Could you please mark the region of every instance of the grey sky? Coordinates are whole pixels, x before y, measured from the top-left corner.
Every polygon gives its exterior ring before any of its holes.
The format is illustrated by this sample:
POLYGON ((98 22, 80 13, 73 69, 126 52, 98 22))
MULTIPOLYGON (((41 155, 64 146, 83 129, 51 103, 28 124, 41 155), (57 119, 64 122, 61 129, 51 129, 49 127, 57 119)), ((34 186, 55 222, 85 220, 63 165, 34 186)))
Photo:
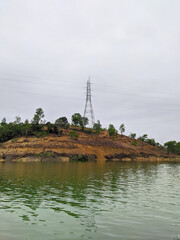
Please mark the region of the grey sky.
POLYGON ((106 128, 111 122, 117 127, 124 122, 126 127, 126 133, 135 132, 139 135, 146 133, 162 143, 169 140, 175 140, 180 141, 180 66, 180 17, 179 13, 180 5, 180 0, 25 0, 0 0, 0 118, 7 117, 7 121, 12 121, 18 114, 23 120, 32 118, 36 108, 42 107, 45 112, 46 120, 53 121, 64 114, 70 120, 71 115, 75 112, 83 113, 85 102, 85 84, 90 74, 93 84, 93 103, 96 121, 98 118, 106 128))

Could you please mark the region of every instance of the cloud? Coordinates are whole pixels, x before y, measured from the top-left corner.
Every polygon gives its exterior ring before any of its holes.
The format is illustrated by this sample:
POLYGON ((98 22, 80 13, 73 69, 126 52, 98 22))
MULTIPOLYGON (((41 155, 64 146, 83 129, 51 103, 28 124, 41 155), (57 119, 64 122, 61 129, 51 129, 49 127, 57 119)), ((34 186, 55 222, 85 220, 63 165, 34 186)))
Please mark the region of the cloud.
POLYGON ((20 115, 24 118, 31 118, 37 107, 43 107, 46 112, 46 119, 53 121, 61 115, 66 115, 70 118, 74 112, 83 112, 85 101, 85 84, 90 74, 93 85, 93 102, 96 119, 100 119, 104 125, 108 126, 108 123, 114 123, 117 127, 124 121, 128 132, 134 131, 140 134, 145 132, 162 142, 171 139, 179 140, 179 125, 180 115, 179 111, 180 93, 180 84, 179 80, 180 74, 179 64, 180 60, 180 19, 179 14, 180 2, 176 0, 151 0, 97 0, 68 0, 56 0, 52 1, 48 0, 16 1, 5 0, 0 3, 0 93, 1 118, 5 116, 11 121, 16 115, 20 115))

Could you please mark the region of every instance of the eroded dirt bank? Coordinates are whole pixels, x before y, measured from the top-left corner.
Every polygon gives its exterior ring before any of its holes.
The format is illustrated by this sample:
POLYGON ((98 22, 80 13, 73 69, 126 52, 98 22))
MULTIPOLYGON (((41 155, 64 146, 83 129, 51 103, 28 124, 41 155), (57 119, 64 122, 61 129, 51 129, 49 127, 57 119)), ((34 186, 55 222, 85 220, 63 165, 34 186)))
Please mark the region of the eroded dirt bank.
POLYGON ((78 132, 79 136, 78 140, 71 139, 68 135, 68 131, 64 131, 64 135, 60 136, 53 135, 41 138, 33 137, 13 139, 7 142, 0 144, 0 161, 60 161, 64 162, 72 160, 76 160, 85 161, 89 160, 94 161, 147 161, 170 162, 180 162, 180 157, 173 155, 169 156, 164 149, 136 140, 130 138, 126 136, 120 135, 113 141, 108 135, 107 132, 105 132, 99 135, 84 133, 86 132, 78 132))

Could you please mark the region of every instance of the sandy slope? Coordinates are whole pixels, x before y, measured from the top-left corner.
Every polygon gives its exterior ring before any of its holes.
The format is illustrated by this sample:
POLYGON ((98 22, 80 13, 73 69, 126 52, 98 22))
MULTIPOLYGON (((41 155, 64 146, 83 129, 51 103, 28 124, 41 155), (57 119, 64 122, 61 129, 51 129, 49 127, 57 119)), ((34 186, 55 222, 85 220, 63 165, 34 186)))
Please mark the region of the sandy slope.
POLYGON ((123 135, 118 135, 118 137, 114 140, 111 139, 106 131, 98 135, 94 134, 90 134, 85 132, 78 132, 79 136, 78 140, 71 139, 68 135, 68 130, 64 130, 63 136, 51 135, 42 138, 32 137, 25 138, 23 137, 16 139, 14 139, 0 145, 0 161, 49 161, 68 161, 74 155, 86 155, 90 160, 105 161, 172 161, 176 161, 180 162, 180 157, 177 157, 174 155, 169 156, 164 149, 157 147, 149 145, 151 144, 144 143, 138 140, 135 143, 135 140, 123 135))

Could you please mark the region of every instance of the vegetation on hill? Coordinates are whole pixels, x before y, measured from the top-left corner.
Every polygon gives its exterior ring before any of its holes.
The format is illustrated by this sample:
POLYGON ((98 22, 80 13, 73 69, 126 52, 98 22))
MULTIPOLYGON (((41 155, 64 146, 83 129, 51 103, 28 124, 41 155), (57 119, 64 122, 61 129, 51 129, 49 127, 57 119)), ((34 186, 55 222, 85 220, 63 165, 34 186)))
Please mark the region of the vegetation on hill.
MULTIPOLYGON (((82 131, 91 134, 98 134, 107 129, 103 129, 101 124, 99 120, 94 124, 93 128, 85 128, 88 124, 88 120, 86 117, 82 117, 80 113, 76 113, 72 115, 72 121, 73 122, 69 123, 67 118, 63 116, 57 119, 54 123, 44 121, 45 114, 42 108, 38 108, 35 113, 31 121, 26 120, 22 123, 20 116, 16 117, 14 122, 7 123, 6 118, 3 118, 0 124, 0 142, 3 142, 20 137, 26 137, 30 136, 43 137, 52 134, 60 136, 63 135, 63 130, 69 130, 68 136, 74 140, 78 140, 79 135, 77 131, 82 131)), ((180 155, 180 142, 172 141, 167 142, 162 146, 156 142, 154 138, 148 138, 147 133, 137 138, 136 137, 136 133, 131 133, 128 137, 134 139, 131 145, 138 146, 138 140, 149 144, 153 146, 157 146, 157 147, 166 149, 168 154, 172 153, 180 155)), ((114 140, 118 137, 118 131, 113 124, 109 124, 107 131, 111 139, 114 140)), ((119 129, 122 136, 125 131, 125 125, 121 124, 119 129)))

